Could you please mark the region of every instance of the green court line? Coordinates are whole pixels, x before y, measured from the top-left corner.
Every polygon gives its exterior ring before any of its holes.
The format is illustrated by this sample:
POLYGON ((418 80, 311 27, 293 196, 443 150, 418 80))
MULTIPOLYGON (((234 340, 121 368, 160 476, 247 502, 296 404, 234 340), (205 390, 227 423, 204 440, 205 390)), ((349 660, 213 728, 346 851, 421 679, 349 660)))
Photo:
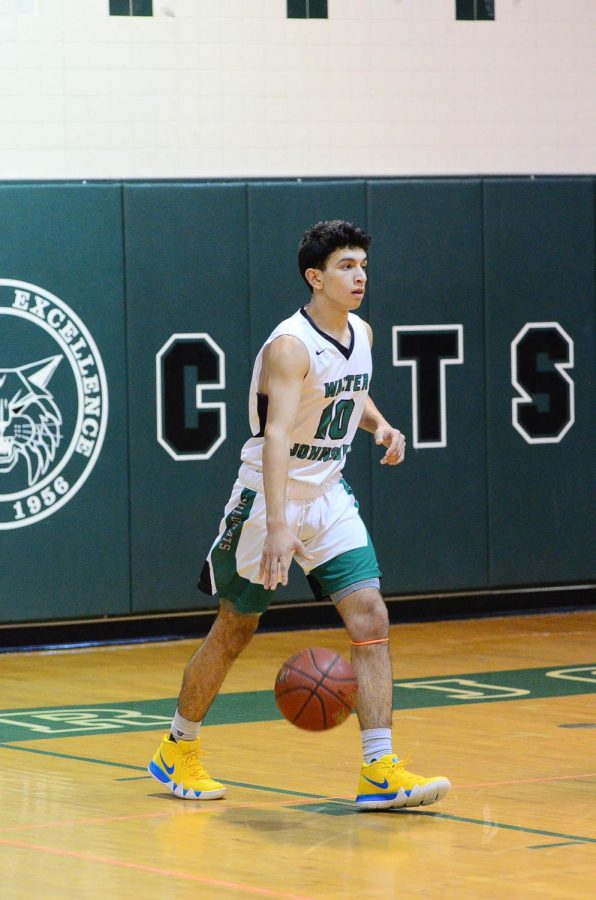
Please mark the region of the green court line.
POLYGON ((468 824, 482 825, 484 827, 497 828, 525 833, 534 834, 547 837, 559 838, 574 842, 583 843, 592 843, 596 844, 596 838, 587 837, 547 831, 540 829, 535 829, 524 826, 518 826, 486 820, 482 820, 456 816, 439 812, 430 812, 414 810, 409 810, 396 810, 393 812, 398 813, 438 818, 468 824))
MULTIPOLYGON (((596 844, 596 838, 566 834, 490 821, 457 816, 445 813, 403 809, 398 811, 389 809, 381 812, 395 814, 421 816, 466 824, 471 824, 561 839, 561 844, 590 843, 596 844)), ((332 815, 367 815, 361 811, 356 810, 350 801, 339 798, 331 799, 322 795, 280 788, 226 780, 227 785, 249 789, 323 801, 318 807, 313 804, 294 805, 290 808, 301 811, 332 815)), ((144 767, 134 765, 43 750, 4 743, 0 743, 0 748, 77 761, 135 770, 144 772, 144 767)), ((536 845, 529 849, 539 849, 550 846, 559 846, 559 844, 536 845)), ((115 779, 119 781, 131 779, 115 779)))
POLYGON ((387 815, 422 816, 478 826, 516 831, 524 833, 563 839, 557 844, 538 845, 529 849, 568 844, 596 843, 596 838, 566 834, 490 821, 457 816, 439 812, 434 812, 411 809, 393 809, 369 811, 360 811, 355 809, 351 801, 337 800, 327 800, 320 805, 310 804, 293 805, 291 809, 296 809, 301 811, 333 816, 350 815, 387 815))
MULTIPOLYGON (((225 779, 225 783, 230 786, 239 787, 267 792, 279 793, 290 796, 296 796, 302 798, 325 799, 321 795, 295 791, 273 787, 233 781, 225 779)), ((146 775, 118 778, 114 779, 119 782, 141 780, 152 777, 146 771, 146 775)), ((13 749, 22 749, 16 747, 13 749)))
POLYGON ((303 798, 322 799, 327 799, 322 795, 279 788, 233 781, 226 779, 225 782, 228 785, 267 792, 278 793, 290 796, 294 796, 303 798))
POLYGON ((588 842, 580 839, 579 841, 567 841, 538 845, 534 845, 527 848, 529 849, 536 850, 562 846, 583 844, 588 842))
POLYGON ((148 779, 151 777, 147 771, 144 775, 123 777, 114 779, 116 781, 121 782, 141 780, 148 779))
POLYGON ((17 746, 1 741, 0 746, 12 750, 26 752, 70 760, 85 762, 140 771, 147 771, 143 767, 134 765, 93 758, 89 758, 75 755, 37 749, 28 747, 17 746))
MULTIPOLYGON (((7 749, 81 762, 124 768, 144 772, 148 775, 146 767, 87 757, 25 747, 2 742, 0 746, 7 749)), ((241 782, 226 780, 226 785, 256 790, 306 798, 326 800, 325 796, 316 794, 241 782)), ((145 776, 136 776, 129 778, 115 780, 134 780, 145 776)))

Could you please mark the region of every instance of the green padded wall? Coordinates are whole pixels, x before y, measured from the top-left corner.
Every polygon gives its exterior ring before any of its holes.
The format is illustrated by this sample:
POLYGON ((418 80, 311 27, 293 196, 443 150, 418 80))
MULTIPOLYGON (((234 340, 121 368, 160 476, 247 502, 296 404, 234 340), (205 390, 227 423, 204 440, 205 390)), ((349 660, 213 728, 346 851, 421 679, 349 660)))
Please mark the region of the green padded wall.
POLYGON ((36 399, 15 414, 0 452, 0 487, 3 527, 0 531, 0 620, 15 621, 125 613, 129 610, 129 555, 126 396, 121 189, 119 185, 0 185, 0 279, 34 286, 17 288, 7 283, 0 286, 0 399, 16 398, 16 383, 19 378, 21 395, 36 399), (100 454, 92 465, 99 439, 72 447, 81 426, 90 433, 102 423, 108 424, 100 454), (27 418, 41 430, 37 441, 16 440, 21 450, 10 460, 15 428, 27 429, 27 418), (88 339, 94 340, 105 371, 109 401, 104 390, 96 390, 99 377, 95 355, 90 357, 88 339), (77 417, 87 397, 92 413, 81 422, 77 417), (85 373, 88 394, 77 395, 85 373), (72 337, 76 316, 83 331, 72 337), (10 520, 10 511, 25 518, 10 520), (41 506, 41 516, 29 514, 41 506))
MULTIPOLYGON (((575 581, 594 578, 596 565, 594 448, 596 444, 594 401, 596 393, 596 329, 594 302, 594 204, 592 179, 488 180, 485 185, 485 230, 487 346, 487 415, 488 437, 490 583, 494 585, 575 581), (512 398, 519 395, 511 386, 510 346, 526 323, 557 323, 573 343, 574 367, 564 370, 574 383, 575 421, 558 442, 553 441, 565 428, 550 427, 551 442, 529 443, 527 438, 539 437, 550 428, 531 424, 526 438, 512 426, 512 398)), ((556 359, 548 357, 547 348, 538 346, 537 367, 554 378, 556 359)), ((551 401, 538 384, 534 402, 546 412, 551 401)), ((550 327, 554 339, 561 333, 550 327)))
MULTIPOLYGON (((594 301, 594 181, 588 178, 448 179, 0 185, 0 622, 84 617, 212 607, 214 600, 198 593, 195 586, 238 469, 240 448, 249 434, 247 394, 254 357, 270 330, 309 298, 296 266, 297 241, 305 228, 321 218, 348 218, 372 233, 367 297, 361 311, 374 330, 372 397, 389 420, 404 431, 408 440, 406 464, 397 470, 379 466, 380 450, 362 432, 345 467, 378 550, 386 595, 587 582, 595 578, 594 479, 595 306, 594 301)), ((312 599, 299 570, 275 597, 281 603, 312 599)))

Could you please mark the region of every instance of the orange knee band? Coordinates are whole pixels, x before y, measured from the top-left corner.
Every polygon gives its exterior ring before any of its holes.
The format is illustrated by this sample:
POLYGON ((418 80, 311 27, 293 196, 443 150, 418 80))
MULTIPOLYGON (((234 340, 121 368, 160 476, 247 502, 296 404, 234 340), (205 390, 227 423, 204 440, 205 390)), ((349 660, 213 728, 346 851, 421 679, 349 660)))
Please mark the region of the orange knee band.
POLYGON ((359 642, 352 641, 352 646, 361 646, 378 644, 383 643, 387 643, 389 640, 388 636, 387 638, 377 639, 359 642))

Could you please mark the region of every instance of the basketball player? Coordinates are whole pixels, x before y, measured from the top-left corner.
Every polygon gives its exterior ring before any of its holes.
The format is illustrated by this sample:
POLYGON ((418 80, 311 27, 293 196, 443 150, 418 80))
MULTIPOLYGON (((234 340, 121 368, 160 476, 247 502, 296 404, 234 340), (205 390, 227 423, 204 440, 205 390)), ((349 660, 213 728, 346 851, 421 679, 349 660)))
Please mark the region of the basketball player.
POLYGON ((242 447, 240 471, 201 577, 202 590, 220 595, 219 613, 208 635, 187 664, 170 735, 166 735, 149 765, 149 772, 179 798, 207 800, 224 797, 226 788, 206 773, 199 759, 199 727, 233 662, 249 642, 279 583, 286 586, 292 558, 303 568, 316 595, 331 597, 346 627, 352 643, 352 663, 359 685, 357 712, 361 731, 363 762, 355 802, 359 810, 426 805, 441 799, 451 786, 445 777, 424 778, 406 771, 404 764, 393 752, 391 739, 392 681, 387 610, 379 589, 380 572, 372 545, 351 490, 341 473, 357 427, 371 433, 376 444, 386 448, 380 464, 397 467, 404 459, 405 437, 382 416, 370 397, 372 330, 355 313, 364 298, 369 235, 348 222, 326 221, 313 226, 301 237, 298 265, 312 295, 309 303, 274 329, 256 358, 250 390, 249 407, 252 436, 242 447))

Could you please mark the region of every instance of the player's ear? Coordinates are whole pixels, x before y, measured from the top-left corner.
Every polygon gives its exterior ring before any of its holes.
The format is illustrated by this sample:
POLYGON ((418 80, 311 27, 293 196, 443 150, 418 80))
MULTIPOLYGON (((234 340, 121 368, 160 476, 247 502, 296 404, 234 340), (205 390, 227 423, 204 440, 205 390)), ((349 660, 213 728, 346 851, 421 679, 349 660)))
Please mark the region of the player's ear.
POLYGON ((309 268, 305 271, 304 275, 309 284, 313 290, 320 289, 322 285, 321 270, 314 268, 309 268))

